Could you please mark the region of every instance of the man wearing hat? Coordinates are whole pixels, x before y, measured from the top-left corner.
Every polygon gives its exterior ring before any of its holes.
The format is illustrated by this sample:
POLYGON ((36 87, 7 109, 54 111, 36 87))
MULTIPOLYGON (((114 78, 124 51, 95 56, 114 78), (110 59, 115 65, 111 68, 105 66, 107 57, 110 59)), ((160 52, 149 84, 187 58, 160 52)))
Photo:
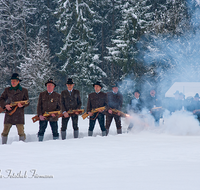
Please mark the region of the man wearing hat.
POLYGON ((113 114, 111 109, 114 109, 121 110, 123 102, 123 97, 121 93, 119 92, 118 88, 118 84, 116 83, 112 85, 112 92, 108 92, 107 94, 108 104, 108 108, 112 108, 107 110, 109 111, 106 114, 106 128, 107 134, 109 133, 109 129, 113 118, 114 118, 116 124, 117 130, 117 134, 122 134, 122 130, 121 121, 120 112, 118 115, 114 114, 113 114))
POLYGON ((150 112, 154 118, 155 120, 155 125, 157 126, 159 125, 159 121, 162 115, 161 101, 160 101, 156 95, 156 91, 155 89, 151 89, 149 94, 146 99, 145 104, 146 107, 150 112))
MULTIPOLYGON (((21 81, 19 78, 19 77, 18 73, 13 73, 11 79, 11 86, 6 88, 5 89, 0 98, 0 106, 8 112, 12 110, 13 110, 11 105, 8 105, 12 102, 15 102, 27 100, 29 99, 28 94, 28 90, 25 88, 21 87, 20 83, 21 81)), ((25 140, 24 125, 24 107, 28 106, 28 104, 24 105, 23 105, 20 103, 18 103, 16 111, 11 115, 8 113, 5 114, 4 121, 4 128, 2 134, 2 144, 6 144, 7 142, 7 137, 12 126, 12 125, 16 125, 18 131, 19 139, 20 140, 24 141, 25 140)))
POLYGON ((69 119, 70 119, 70 116, 72 120, 72 124, 74 131, 74 138, 78 138, 79 134, 78 121, 78 112, 73 115, 69 116, 69 114, 67 113, 69 110, 73 110, 80 109, 81 107, 82 102, 81 101, 80 93, 78 90, 74 89, 73 88, 75 84, 71 78, 68 78, 67 83, 66 82, 67 89, 61 92, 61 110, 64 116, 63 115, 62 121, 61 134, 62 140, 66 139, 66 131, 69 119))
POLYGON ((94 109, 101 107, 107 106, 107 94, 103 92, 101 92, 102 86, 101 82, 97 81, 97 82, 93 84, 93 85, 95 92, 89 94, 88 98, 87 107, 87 111, 90 117, 89 124, 88 136, 92 136, 93 134, 94 127, 96 122, 96 119, 98 119, 100 127, 102 132, 102 136, 106 136, 106 132, 104 115, 102 111, 100 110, 96 113, 92 113, 91 110, 94 109))
MULTIPOLYGON (((142 99, 140 97, 140 92, 137 88, 134 92, 134 97, 130 102, 128 106, 128 111, 131 112, 136 113, 140 113, 144 107, 144 103, 142 99)), ((133 121, 132 123, 131 121, 128 127, 128 131, 130 131, 133 127, 134 123, 133 125, 133 121)))
POLYGON ((57 124, 58 118, 59 117, 55 114, 51 114, 49 117, 45 117, 42 115, 46 112, 60 111, 61 108, 60 103, 60 94, 54 91, 54 89, 56 86, 56 85, 53 80, 53 79, 50 78, 45 84, 45 85, 47 89, 46 91, 40 93, 38 101, 37 109, 37 113, 40 119, 39 122, 39 126, 38 139, 39 141, 43 141, 45 131, 47 127, 48 121, 50 124, 54 140, 59 138, 58 127, 58 122, 57 124))

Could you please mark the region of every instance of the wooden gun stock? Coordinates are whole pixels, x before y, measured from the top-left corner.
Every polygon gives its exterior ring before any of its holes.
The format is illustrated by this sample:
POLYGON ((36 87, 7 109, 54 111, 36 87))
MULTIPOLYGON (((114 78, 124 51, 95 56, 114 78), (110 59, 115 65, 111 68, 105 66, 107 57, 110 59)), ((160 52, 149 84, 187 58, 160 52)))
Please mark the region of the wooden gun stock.
POLYGON ((33 117, 32 118, 33 123, 36 123, 34 122, 39 121, 39 116, 37 115, 33 117))
POLYGON ((29 104, 29 100, 23 100, 25 101, 21 101, 11 102, 10 105, 13 106, 18 106, 18 103, 22 103, 20 104, 25 105, 29 104))
MULTIPOLYGON (((46 112, 42 115, 45 117, 47 117, 51 116, 51 114, 59 115, 59 117, 62 117, 64 115, 60 112, 62 111, 53 111, 51 112, 46 112)), ((33 117, 32 118, 33 123, 34 123, 40 120, 39 116, 37 115, 33 117)))
MULTIPOLYGON (((53 111, 51 112, 46 112, 42 115, 45 117, 48 117, 52 115, 50 114, 55 114, 57 116, 58 114, 58 118, 63 117, 63 113, 60 112, 62 111, 53 111)), ((69 110, 67 113, 70 115, 74 115, 77 111, 79 115, 83 113, 84 111, 84 109, 78 109, 76 110, 69 110)), ((33 117, 32 118, 33 123, 35 123, 35 122, 40 120, 39 116, 37 115, 33 117)))
POLYGON ((71 115, 75 115, 78 111, 78 115, 81 115, 84 111, 84 109, 78 109, 74 110, 70 110, 66 112, 71 116, 71 115))
POLYGON ((21 101, 11 102, 9 105, 13 107, 14 107, 14 109, 10 111, 6 112, 10 115, 11 115, 16 112, 17 108, 18 108, 18 104, 21 103, 21 105, 28 105, 29 104, 29 100, 23 100, 25 101, 21 101))
POLYGON ((163 108, 161 107, 155 107, 150 110, 158 111, 156 110, 161 110, 163 108))
POLYGON ((60 115, 61 113, 60 109, 59 111, 56 111, 46 112, 42 115, 45 117, 48 117, 52 115, 50 114, 60 115))
MULTIPOLYGON (((105 106, 103 107, 101 107, 94 109, 91 110, 92 113, 96 113, 100 111, 99 110, 103 111, 107 108, 105 106)), ((89 115, 86 111, 82 116, 83 119, 87 118, 89 115)))
POLYGON ((82 116, 83 119, 87 118, 89 115, 86 111, 82 116))
POLYGON ((113 114, 118 115, 119 112, 120 114, 120 116, 123 117, 127 117, 129 115, 127 114, 126 114, 119 110, 115 109, 111 109, 113 114))

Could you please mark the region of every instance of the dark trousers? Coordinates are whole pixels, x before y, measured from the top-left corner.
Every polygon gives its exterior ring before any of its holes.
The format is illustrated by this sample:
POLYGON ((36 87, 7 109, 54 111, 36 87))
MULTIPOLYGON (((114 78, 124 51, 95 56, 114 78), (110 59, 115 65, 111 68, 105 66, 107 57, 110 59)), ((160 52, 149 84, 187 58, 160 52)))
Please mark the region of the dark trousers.
MULTIPOLYGON (((48 121, 46 120, 41 121, 40 119, 39 124, 39 129, 38 136, 44 136, 45 131, 47 127, 48 121)), ((54 137, 59 137, 58 129, 58 125, 57 121, 49 121, 51 128, 53 136, 54 137)))
POLYGON ((113 117, 114 119, 116 124, 116 128, 119 129, 121 129, 122 128, 121 123, 121 117, 115 114, 108 114, 110 113, 106 114, 106 129, 109 130, 113 117))
POLYGON ((155 125, 158 126, 159 126, 159 121, 161 117, 161 113, 159 112, 153 112, 152 115, 154 117, 155 121, 155 125))
POLYGON ((67 127, 70 117, 71 117, 72 121, 72 124, 74 131, 79 130, 78 125, 78 115, 72 115, 72 116, 65 118, 63 116, 62 120, 62 124, 61 131, 66 131, 67 127))
POLYGON ((104 114, 100 113, 96 113, 94 115, 90 117, 89 124, 89 131, 93 131, 94 129, 95 124, 97 119, 98 119, 99 124, 102 131, 106 131, 105 124, 104 125, 105 119, 104 118, 104 114), (96 115, 98 114, 98 116, 96 115))

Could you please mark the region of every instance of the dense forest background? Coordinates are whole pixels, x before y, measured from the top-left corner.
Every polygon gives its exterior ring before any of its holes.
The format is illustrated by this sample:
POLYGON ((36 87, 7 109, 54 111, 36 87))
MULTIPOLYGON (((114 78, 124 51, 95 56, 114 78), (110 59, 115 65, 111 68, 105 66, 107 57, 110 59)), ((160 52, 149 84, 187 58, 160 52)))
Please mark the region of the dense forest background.
POLYGON ((22 79, 22 85, 28 89, 31 104, 26 112, 35 114, 38 97, 40 92, 45 90, 45 83, 48 78, 53 78, 56 82, 57 86, 55 91, 60 92, 66 89, 65 83, 68 77, 72 77, 76 84, 75 88, 80 90, 83 106, 87 105, 87 95, 93 91, 92 84, 98 80, 102 82, 104 86, 103 91, 108 91, 114 82, 120 83, 120 89, 124 96, 124 106, 133 95, 134 89, 139 89, 144 97, 151 88, 155 88, 159 93, 162 96, 171 85, 176 81, 200 81, 200 69, 199 65, 200 57, 199 49, 200 37, 199 33, 200 21, 200 8, 199 1, 195 0, 84 0, 0 0, 0 92, 2 93, 5 87, 10 85, 10 78, 13 72, 18 72, 22 79))

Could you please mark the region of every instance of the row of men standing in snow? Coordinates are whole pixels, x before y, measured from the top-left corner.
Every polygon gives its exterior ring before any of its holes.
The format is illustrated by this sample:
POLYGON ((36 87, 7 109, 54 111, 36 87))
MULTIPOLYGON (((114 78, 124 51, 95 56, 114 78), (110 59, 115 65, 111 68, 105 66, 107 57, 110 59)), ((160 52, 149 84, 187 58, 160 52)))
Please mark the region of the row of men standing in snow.
MULTIPOLYGON (((61 110, 63 114, 61 130, 61 138, 66 140, 66 132, 69 119, 71 118, 74 131, 74 138, 78 138, 79 134, 78 119, 78 112, 70 116, 67 112, 71 110, 81 109, 81 103, 80 92, 74 89, 74 83, 70 77, 66 83, 67 89, 61 92, 61 95, 53 90, 57 86, 51 78, 45 84, 47 90, 40 93, 37 108, 37 113, 39 117, 39 128, 38 137, 39 141, 43 141, 45 131, 49 121, 52 131, 53 139, 59 139, 58 126, 58 118, 54 113, 49 117, 45 117, 42 115, 46 112, 57 111, 61 110)), ((93 85, 95 92, 88 95, 87 112, 90 115, 89 122, 88 136, 92 136, 96 120, 98 119, 102 133, 102 136, 106 136, 109 132, 109 130, 113 117, 116 124, 118 134, 122 133, 121 119, 120 114, 117 115, 112 113, 112 109, 122 110, 123 96, 118 90, 118 85, 114 84, 112 87, 112 92, 105 93, 101 91, 102 87, 101 82, 97 81, 93 85), (107 107, 107 111, 102 111, 101 109, 96 113, 92 113, 92 110, 103 106, 107 107), (104 116, 106 113, 106 126, 104 116)), ((140 98, 140 92, 137 90, 134 91, 134 98, 130 102, 127 109, 135 113, 140 113, 144 107, 148 108, 150 112, 153 116, 157 125, 159 124, 159 120, 162 115, 162 104, 156 96, 156 91, 153 89, 144 103, 140 98)), ((0 98, 0 106, 7 111, 13 110, 11 105, 10 107, 10 102, 28 100, 28 91, 20 86, 20 81, 18 73, 14 73, 11 78, 11 87, 7 87, 2 94, 0 98)), ((16 111, 11 115, 5 113, 4 124, 4 128, 2 134, 2 144, 6 144, 9 131, 12 125, 16 125, 18 131, 19 139, 20 140, 24 141, 26 137, 24 131, 24 107, 28 106, 28 104, 24 105, 18 103, 16 111)), ((194 100, 188 106, 188 110, 198 115, 200 107, 199 102, 199 96, 196 94, 194 100)), ((181 109, 182 101, 176 99, 176 92, 174 101, 178 101, 179 103, 171 101, 166 104, 168 109, 172 112, 181 109), (178 108, 172 107, 178 105, 178 108)), ((128 128, 129 130, 134 126, 131 122, 128 128)))
MULTIPOLYGON (((76 110, 81 108, 81 101, 80 92, 73 88, 75 84, 71 78, 69 78, 66 83, 67 89, 61 92, 61 95, 55 92, 54 88, 56 85, 52 79, 49 79, 45 84, 47 88, 47 91, 41 92, 39 98, 37 108, 37 113, 40 119, 39 122, 39 130, 38 135, 39 141, 43 141, 44 134, 49 121, 52 131, 53 135, 53 139, 58 139, 59 136, 58 131, 58 126, 57 122, 58 118, 54 115, 49 116, 51 117, 46 118, 42 115, 46 112, 57 111, 61 110, 62 114, 63 112, 61 131, 61 136, 62 140, 66 139, 66 133, 68 122, 71 117, 72 121, 72 125, 74 132, 74 138, 78 138, 79 134, 78 119, 78 112, 70 116, 68 113, 69 110, 76 110)), ((102 86, 100 82, 97 81, 93 86, 95 91, 94 93, 89 94, 87 106, 87 112, 90 116, 89 125, 88 136, 92 136, 96 120, 98 120, 102 131, 102 136, 107 136, 111 122, 113 117, 115 119, 117 127, 117 132, 122 134, 121 127, 122 129, 121 123, 120 116, 113 116, 112 114, 108 109, 109 114, 106 115, 106 125, 105 127, 104 113, 100 109, 98 113, 92 113, 91 110, 101 107, 107 107, 108 105, 112 107, 112 108, 116 108, 121 109, 122 105, 122 101, 123 101, 121 93, 116 92, 116 93, 110 96, 110 93, 107 94, 101 91, 102 86), (109 97, 109 104, 107 97, 109 97), (111 105, 115 104, 114 107, 111 105)), ((113 89, 117 89, 118 92, 118 87, 114 86, 113 85, 113 89)))
MULTIPOLYGON (((61 110, 63 114, 62 120, 61 133, 61 137, 63 140, 66 139, 66 131, 69 119, 71 118, 74 131, 74 138, 78 138, 79 134, 78 121, 78 112, 70 116, 68 113, 69 110, 75 110, 81 108, 81 103, 80 92, 74 89, 74 84, 73 80, 69 78, 66 83, 67 89, 61 92, 61 95, 53 90, 56 86, 54 81, 50 78, 45 84, 47 90, 40 93, 38 101, 37 110, 37 114, 39 118, 39 125, 38 140, 43 141, 45 131, 47 127, 48 121, 50 124, 54 140, 59 138, 58 127, 58 117, 56 114, 52 113, 50 117, 45 117, 44 114, 46 112, 59 111, 61 110)), ((89 94, 87 107, 87 111, 90 117, 88 135, 92 136, 96 120, 98 120, 102 131, 102 136, 106 136, 108 134, 110 125, 113 118, 116 120, 117 131, 120 135, 122 132, 121 120, 119 115, 113 115, 110 109, 107 113, 106 125, 105 127, 104 113, 100 109, 98 113, 92 113, 91 110, 97 108, 110 105, 110 108, 116 108, 121 110, 123 99, 122 94, 118 92, 118 88, 115 84, 113 87, 113 92, 107 93, 101 92, 102 84, 98 81, 93 85, 95 92, 90 94, 89 94)), ((16 111, 10 116, 7 112, 12 110, 11 102, 17 102, 27 100, 29 99, 28 94, 28 90, 20 86, 21 79, 19 79, 19 75, 17 73, 13 73, 11 80, 11 87, 7 87, 2 94, 0 98, 0 105, 6 112, 4 120, 4 128, 2 134, 2 144, 6 144, 7 142, 9 132, 12 125, 16 125, 18 131, 19 139, 23 141, 27 138, 24 132, 24 108, 30 104, 22 105, 18 103, 16 111)))

